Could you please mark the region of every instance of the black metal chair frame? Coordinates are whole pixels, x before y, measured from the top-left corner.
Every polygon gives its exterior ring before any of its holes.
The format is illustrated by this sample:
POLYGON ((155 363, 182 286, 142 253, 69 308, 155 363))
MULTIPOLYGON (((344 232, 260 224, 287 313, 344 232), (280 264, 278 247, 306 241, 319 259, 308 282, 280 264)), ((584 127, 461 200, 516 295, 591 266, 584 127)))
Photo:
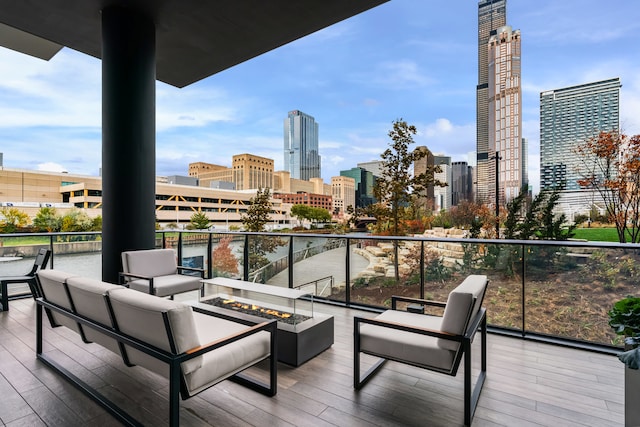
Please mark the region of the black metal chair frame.
MULTIPOLYGON (((173 352, 166 351, 123 333, 116 328, 110 327, 78 314, 74 309, 70 310, 47 301, 40 296, 36 300, 36 355, 38 359, 60 374, 72 384, 105 409, 126 426, 142 426, 142 424, 102 394, 43 352, 43 310, 56 312, 75 320, 82 327, 86 326, 117 340, 125 363, 129 366, 125 345, 130 346, 169 365, 169 426, 179 426, 180 397, 184 400, 190 397, 181 374, 181 363, 189 360, 261 331, 267 331, 270 335, 269 378, 269 384, 265 384, 240 372, 228 378, 233 381, 268 396, 274 396, 277 392, 277 320, 272 320, 257 324, 248 321, 194 308, 194 310, 206 314, 224 318, 250 326, 247 330, 224 339, 191 350, 181 354, 175 354, 175 341, 170 329, 167 313, 163 313, 164 323, 173 352)), ((106 297, 112 319, 114 315, 106 295, 106 297)), ((67 287, 67 292, 73 307, 73 303, 67 287)))
POLYGON ((51 254, 51 250, 46 248, 40 248, 37 254, 31 271, 22 276, 12 276, 0 277, 0 311, 8 311, 9 309, 8 284, 23 283, 27 283, 34 299, 40 296, 36 279, 36 273, 41 269, 46 268, 51 254))
MULTIPOLYGON (((456 376, 461 361, 464 355, 464 424, 470 426, 486 376, 487 362, 487 332, 486 309, 481 307, 474 319, 470 319, 464 335, 454 335, 424 328, 419 328, 372 318, 354 317, 354 389, 359 390, 373 377, 388 360, 392 360, 402 363, 450 375, 456 376), (451 371, 443 370, 431 366, 416 364, 408 361, 366 351, 362 351, 360 347, 360 328, 361 324, 370 324, 432 337, 454 341, 461 344, 456 356, 451 371), (472 389, 472 358, 471 345, 478 329, 481 333, 481 362, 480 371, 475 385, 472 389), (381 358, 361 377, 360 373, 360 352, 381 358)), ((392 296, 392 309, 397 310, 397 301, 419 304, 425 306, 444 308, 446 303, 414 298, 392 296)))

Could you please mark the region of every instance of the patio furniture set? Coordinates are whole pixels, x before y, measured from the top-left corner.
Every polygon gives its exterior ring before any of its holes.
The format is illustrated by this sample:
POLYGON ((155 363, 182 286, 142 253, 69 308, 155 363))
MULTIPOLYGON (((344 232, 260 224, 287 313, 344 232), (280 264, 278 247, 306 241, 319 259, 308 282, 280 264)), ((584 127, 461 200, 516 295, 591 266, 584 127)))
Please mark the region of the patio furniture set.
MULTIPOLYGON (((84 343, 95 342, 117 354, 126 366, 140 366, 169 379, 169 424, 179 426, 180 398, 187 399, 226 379, 233 380, 268 396, 277 394, 277 374, 282 322, 239 314, 231 310, 204 307, 200 302, 186 303, 173 300, 173 295, 196 290, 204 297, 203 282, 243 292, 266 286, 257 292, 296 299, 298 295, 284 295, 268 286, 229 279, 205 281, 202 269, 188 269, 190 275, 179 274, 187 270, 177 266, 174 250, 155 249, 144 251, 130 251, 122 254, 124 271, 120 276, 122 284, 116 285, 56 270, 39 269, 36 274, 36 356, 100 404, 125 425, 139 425, 137 420, 44 351, 44 311, 52 327, 64 326, 78 333, 84 343), (261 381, 265 368, 268 372, 268 384, 261 381)), ((372 318, 354 317, 354 389, 359 390, 390 360, 454 376, 464 360, 464 424, 470 425, 486 375, 486 312, 482 304, 488 281, 486 276, 470 275, 451 292, 446 303, 410 298, 394 297, 391 309, 372 318), (478 330, 481 334, 480 373, 472 387, 472 343, 478 330), (364 375, 360 375, 361 353, 381 358, 364 375), (412 312, 402 310, 398 303, 411 304, 412 312), (442 310, 443 314, 428 314, 433 307, 442 310)), ((317 340, 322 343, 302 360, 290 364, 297 366, 333 344, 333 325, 320 315, 323 331, 319 338, 312 336, 302 339, 302 349, 317 340), (326 336, 328 330, 331 334, 331 341, 326 336)))

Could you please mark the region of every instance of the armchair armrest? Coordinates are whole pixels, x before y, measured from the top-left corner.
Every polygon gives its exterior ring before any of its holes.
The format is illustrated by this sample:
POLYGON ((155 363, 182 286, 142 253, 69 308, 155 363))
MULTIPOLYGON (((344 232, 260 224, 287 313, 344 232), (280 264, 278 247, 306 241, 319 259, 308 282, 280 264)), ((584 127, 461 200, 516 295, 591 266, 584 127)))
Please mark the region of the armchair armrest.
POLYGON ((386 327, 393 329, 444 339, 459 342, 463 341, 465 337, 461 335, 457 335, 437 330, 426 328, 411 326, 395 322, 377 319, 364 318, 356 316, 354 318, 354 329, 359 332, 359 324, 363 323, 386 327))
POLYGON ((124 285, 126 286, 126 282, 123 280, 126 278, 132 278, 141 279, 149 281, 149 293, 153 295, 153 282, 154 278, 152 277, 135 274, 130 273, 120 272, 119 275, 119 284, 124 285))
POLYGON ((472 318, 465 333, 465 336, 473 341, 475 334, 480 327, 486 328, 486 309, 482 306, 473 320, 472 318))
POLYGON ((410 297, 399 296, 393 295, 392 298, 392 309, 395 310, 397 309, 397 302, 404 302, 417 303, 429 306, 432 306, 442 308, 446 308, 446 303, 437 301, 423 299, 410 297))
POLYGON ((179 273, 182 270, 197 272, 198 272, 201 278, 204 278, 204 274, 205 270, 202 268, 191 267, 185 266, 178 266, 177 268, 179 273))
POLYGON ((277 320, 271 320, 254 325, 243 331, 234 334, 185 351, 184 356, 185 354, 184 360, 188 360, 214 350, 221 347, 249 336, 262 331, 268 331, 271 335, 272 341, 277 331, 277 320))

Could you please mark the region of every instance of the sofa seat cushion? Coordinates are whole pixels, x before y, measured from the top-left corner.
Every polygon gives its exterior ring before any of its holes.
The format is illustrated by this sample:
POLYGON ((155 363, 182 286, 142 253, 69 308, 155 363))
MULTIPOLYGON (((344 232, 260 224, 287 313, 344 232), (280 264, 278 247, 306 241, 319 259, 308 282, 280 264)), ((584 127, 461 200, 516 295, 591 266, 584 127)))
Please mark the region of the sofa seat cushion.
MULTIPOLYGON (((197 277, 178 274, 170 274, 172 275, 154 277, 153 281, 154 285, 154 295, 162 297, 184 292, 201 289, 201 278, 197 277)), ((149 281, 144 279, 138 279, 128 282, 130 288, 139 291, 147 293, 149 292, 149 281)))
MULTIPOLYGON (((202 367, 185 376, 186 384, 190 394, 195 394, 211 385, 223 380, 236 373, 245 369, 270 355, 270 334, 266 332, 258 332, 235 342, 223 346, 203 355, 202 367)), ((243 324, 196 312, 193 314, 199 339, 202 345, 216 341, 244 331, 249 327, 243 324)))
MULTIPOLYGON (((418 365, 434 367, 447 371, 452 368, 456 352, 438 347, 438 338, 369 324, 360 324, 360 347, 362 351, 410 362, 418 365)), ((406 312, 394 310, 388 310, 378 315, 375 319, 401 324, 411 327, 416 327, 439 331, 441 326, 441 317, 406 312)))
MULTIPOLYGON (((191 306, 178 302, 135 291, 124 287, 108 291, 109 300, 112 306, 116 323, 120 331, 151 345, 171 353, 170 341, 164 323, 163 313, 167 314, 169 326, 176 345, 176 355, 201 345, 197 334, 191 306)), ((140 351, 127 347, 127 354, 131 363, 142 366, 166 377, 168 376, 169 369, 167 364, 140 351)), ((184 373, 188 373, 199 368, 202 362, 202 357, 197 357, 181 364, 184 373)))

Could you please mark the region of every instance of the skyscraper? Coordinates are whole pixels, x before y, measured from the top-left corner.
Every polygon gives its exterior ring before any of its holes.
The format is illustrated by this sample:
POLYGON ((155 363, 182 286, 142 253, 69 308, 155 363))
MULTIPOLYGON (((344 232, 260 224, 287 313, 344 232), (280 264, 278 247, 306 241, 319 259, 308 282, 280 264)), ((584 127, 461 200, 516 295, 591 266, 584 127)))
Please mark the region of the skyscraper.
POLYGON ((447 184, 445 187, 436 186, 433 188, 434 198, 434 209, 437 211, 444 210, 448 210, 451 208, 452 194, 452 176, 451 157, 442 155, 433 155, 433 164, 440 167, 441 172, 434 172, 434 179, 447 184))
POLYGON ((452 206, 457 206, 462 200, 473 201, 472 186, 473 179, 472 174, 472 167, 465 161, 459 161, 457 162, 452 162, 451 186, 452 206))
POLYGON ((518 195, 524 183, 523 179, 522 160, 527 154, 523 153, 522 132, 521 47, 520 30, 514 30, 506 25, 495 30, 489 38, 488 46, 488 152, 489 168, 487 172, 488 182, 488 200, 495 201, 499 197, 501 203, 506 203, 518 195), (500 193, 496 196, 496 187, 500 193), (495 185, 497 178, 499 186, 495 185), (500 173, 496 178, 496 171, 500 173))
POLYGON ((477 128, 476 135, 476 153, 477 157, 476 170, 476 197, 480 200, 484 201, 488 200, 490 183, 488 175, 489 165, 489 157, 495 153, 489 153, 489 121, 488 102, 489 96, 488 88, 489 84, 488 75, 488 43, 491 36, 497 29, 506 25, 506 0, 480 0, 478 4, 478 82, 476 90, 476 124, 477 128))
MULTIPOLYGON (((418 176, 422 174, 425 174, 429 171, 433 170, 434 166, 434 154, 425 146, 419 146, 414 150, 425 153, 422 158, 414 161, 414 176, 418 176)), ((430 185, 420 194, 420 198, 424 206, 433 208, 435 200, 435 192, 434 185, 430 185)))
POLYGON ((297 110, 288 112, 288 116, 284 121, 284 161, 285 169, 290 172, 292 178, 304 180, 321 177, 321 160, 318 149, 318 125, 313 117, 297 110))
POLYGON ((596 136, 601 131, 619 130, 619 105, 621 84, 619 77, 606 80, 542 92, 540 96, 540 153, 541 191, 556 188, 569 191, 581 190, 576 180, 581 178, 577 170, 580 161, 578 156, 573 153, 575 147, 589 138, 596 136))

